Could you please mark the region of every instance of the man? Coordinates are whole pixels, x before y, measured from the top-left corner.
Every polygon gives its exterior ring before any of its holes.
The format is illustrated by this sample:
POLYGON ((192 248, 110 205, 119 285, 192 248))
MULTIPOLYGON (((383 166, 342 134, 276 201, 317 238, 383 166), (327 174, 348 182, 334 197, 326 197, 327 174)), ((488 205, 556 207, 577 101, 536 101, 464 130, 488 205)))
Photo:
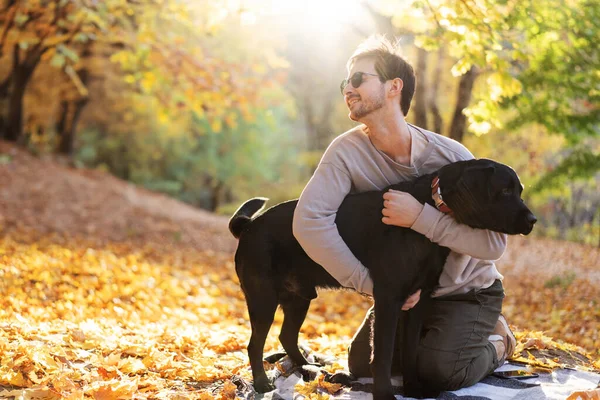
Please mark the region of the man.
MULTIPOLYGON (((409 124, 405 121, 415 89, 415 75, 413 69, 398 53, 395 45, 381 36, 373 36, 359 46, 348 62, 348 79, 343 81, 341 88, 351 119, 362 124, 333 140, 301 195, 294 215, 293 232, 307 254, 343 285, 372 295, 373 285, 367 270, 353 254, 338 233, 335 223, 336 212, 347 194, 383 189, 389 185, 435 171, 449 163, 473 158, 472 154, 458 142, 409 124)), ((418 352, 418 372, 421 380, 445 390, 453 390, 474 384, 490 373, 512 355, 516 342, 500 312, 504 295, 500 274, 491 260, 499 259, 506 248, 506 235, 472 228, 458 223, 451 217, 428 205, 424 206, 407 193, 390 191, 383 195, 382 221, 387 224, 411 228, 435 242, 452 250, 448 258, 434 295, 431 313, 426 317, 418 352)), ((373 309, 371 309, 349 348, 349 370, 356 376, 370 376, 370 331, 373 309)), ((400 369, 401 336, 395 344, 394 369, 400 369)), ((420 299, 418 291, 405 302, 403 310, 411 309, 420 299)))

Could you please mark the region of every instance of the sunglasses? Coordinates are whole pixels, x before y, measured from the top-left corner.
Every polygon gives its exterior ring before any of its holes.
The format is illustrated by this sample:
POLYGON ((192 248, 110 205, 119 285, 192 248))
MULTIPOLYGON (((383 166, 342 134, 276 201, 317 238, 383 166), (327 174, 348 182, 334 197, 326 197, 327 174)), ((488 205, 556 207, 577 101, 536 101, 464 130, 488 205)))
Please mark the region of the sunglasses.
POLYGON ((341 82, 340 86, 340 90, 343 95, 344 91, 349 82, 355 89, 359 87, 363 82, 363 76, 365 75, 374 76, 378 76, 380 75, 370 73, 360 72, 355 72, 349 79, 345 79, 341 82))

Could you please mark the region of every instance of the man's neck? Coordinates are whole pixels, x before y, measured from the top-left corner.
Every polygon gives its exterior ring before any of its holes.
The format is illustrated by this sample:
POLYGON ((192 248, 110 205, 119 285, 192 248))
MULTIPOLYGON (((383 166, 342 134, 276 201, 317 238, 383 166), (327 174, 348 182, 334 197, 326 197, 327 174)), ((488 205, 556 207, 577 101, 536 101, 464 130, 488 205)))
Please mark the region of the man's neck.
POLYGON ((396 114, 395 118, 374 118, 370 121, 364 121, 367 127, 370 140, 376 148, 384 153, 396 162, 405 165, 410 165, 412 140, 408 125, 401 114, 399 118, 396 114))

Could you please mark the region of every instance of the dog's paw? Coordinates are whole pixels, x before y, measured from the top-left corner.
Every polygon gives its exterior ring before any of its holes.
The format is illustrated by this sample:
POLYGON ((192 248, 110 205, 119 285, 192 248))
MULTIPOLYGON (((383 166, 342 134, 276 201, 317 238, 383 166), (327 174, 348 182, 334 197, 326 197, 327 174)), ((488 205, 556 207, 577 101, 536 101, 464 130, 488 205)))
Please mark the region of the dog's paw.
POLYGON ((317 376, 321 370, 322 366, 318 364, 304 364, 306 365, 299 366, 298 369, 301 374, 304 381, 308 382, 314 380, 317 376))
POLYGON ((341 384, 344 386, 351 386, 352 382, 356 380, 355 376, 348 371, 340 371, 333 374, 330 374, 326 375, 325 380, 327 382, 341 384))
POLYGON ((256 392, 261 394, 264 393, 270 392, 276 389, 274 385, 267 379, 268 380, 265 380, 255 381, 253 385, 256 392))
POLYGON ((275 352, 264 357, 264 361, 266 361, 272 364, 280 360, 287 355, 285 352, 275 352))

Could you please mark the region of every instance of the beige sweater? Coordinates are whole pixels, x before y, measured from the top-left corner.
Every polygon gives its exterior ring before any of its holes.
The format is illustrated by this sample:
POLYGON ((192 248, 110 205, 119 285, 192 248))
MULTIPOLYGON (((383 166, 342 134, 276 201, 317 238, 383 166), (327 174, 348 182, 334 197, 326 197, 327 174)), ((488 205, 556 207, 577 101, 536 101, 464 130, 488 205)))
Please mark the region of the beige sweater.
MULTIPOLYGON (((337 137, 326 150, 314 174, 301 194, 294 216, 293 233, 307 254, 330 273, 342 285, 369 294, 373 294, 373 284, 367 270, 352 253, 339 234, 335 222, 336 213, 341 203, 348 194, 384 189, 388 186, 402 181, 411 180, 421 175, 434 172, 446 164, 462 160, 472 159, 473 155, 461 144, 449 138, 409 125, 412 137, 411 166, 401 165, 375 148, 363 130, 364 126, 359 126, 337 137)), ((439 286, 434 293, 435 297, 489 287, 495 280, 503 278, 491 260, 500 259, 506 247, 506 235, 490 231, 472 228, 458 223, 451 217, 426 204, 411 229, 423 234, 433 242, 451 249, 439 281, 439 286)))

